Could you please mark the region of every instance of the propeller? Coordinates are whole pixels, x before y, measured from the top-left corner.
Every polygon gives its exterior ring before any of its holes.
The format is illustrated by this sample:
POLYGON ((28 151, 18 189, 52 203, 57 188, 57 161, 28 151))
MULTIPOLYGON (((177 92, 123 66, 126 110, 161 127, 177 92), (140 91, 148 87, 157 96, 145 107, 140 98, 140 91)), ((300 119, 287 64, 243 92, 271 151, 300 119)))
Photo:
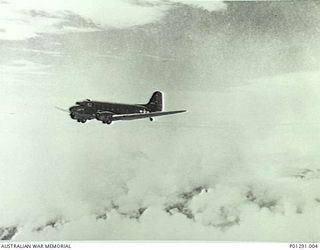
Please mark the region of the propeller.
POLYGON ((69 110, 61 108, 62 107, 55 106, 56 109, 64 112, 70 113, 69 110))

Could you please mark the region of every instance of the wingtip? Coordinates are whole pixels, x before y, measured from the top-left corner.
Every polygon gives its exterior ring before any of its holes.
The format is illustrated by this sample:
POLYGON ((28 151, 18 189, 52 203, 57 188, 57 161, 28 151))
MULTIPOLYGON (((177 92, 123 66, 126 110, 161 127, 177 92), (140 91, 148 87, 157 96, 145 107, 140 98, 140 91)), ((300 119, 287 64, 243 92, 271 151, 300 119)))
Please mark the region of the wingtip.
POLYGON ((180 113, 187 112, 187 110, 177 110, 174 112, 180 113))

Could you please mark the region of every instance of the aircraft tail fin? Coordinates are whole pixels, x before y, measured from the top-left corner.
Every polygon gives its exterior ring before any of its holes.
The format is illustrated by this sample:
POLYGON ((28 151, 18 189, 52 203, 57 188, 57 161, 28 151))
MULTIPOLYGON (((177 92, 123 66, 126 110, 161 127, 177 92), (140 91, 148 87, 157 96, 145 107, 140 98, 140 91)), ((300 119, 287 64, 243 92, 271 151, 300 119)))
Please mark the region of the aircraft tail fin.
POLYGON ((151 98, 147 104, 145 106, 153 112, 160 111, 162 111, 163 107, 163 100, 162 93, 159 91, 155 91, 157 92, 154 92, 151 98))

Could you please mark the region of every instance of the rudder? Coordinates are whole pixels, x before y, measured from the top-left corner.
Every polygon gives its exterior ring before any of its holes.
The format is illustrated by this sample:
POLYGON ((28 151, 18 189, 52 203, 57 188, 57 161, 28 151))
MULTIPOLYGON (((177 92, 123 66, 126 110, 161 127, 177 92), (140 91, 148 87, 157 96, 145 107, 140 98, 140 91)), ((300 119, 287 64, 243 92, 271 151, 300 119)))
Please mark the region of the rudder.
POLYGON ((162 97, 162 93, 159 91, 155 91, 157 92, 154 92, 151 98, 147 104, 146 103, 146 107, 152 111, 152 112, 161 111, 162 111, 163 101, 162 97))

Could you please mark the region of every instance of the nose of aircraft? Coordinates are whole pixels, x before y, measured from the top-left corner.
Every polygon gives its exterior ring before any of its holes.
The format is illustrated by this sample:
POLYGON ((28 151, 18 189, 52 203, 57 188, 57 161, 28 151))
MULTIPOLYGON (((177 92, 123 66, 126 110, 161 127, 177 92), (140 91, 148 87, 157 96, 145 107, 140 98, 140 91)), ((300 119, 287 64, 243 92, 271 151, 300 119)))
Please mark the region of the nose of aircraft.
POLYGON ((70 113, 80 113, 84 111, 84 108, 80 106, 73 106, 69 108, 70 113))
POLYGON ((75 108, 77 106, 73 106, 69 108, 69 111, 72 112, 75 108))
POLYGON ((83 108, 79 106, 73 106, 69 108, 69 111, 72 112, 78 112, 82 110, 83 108))

